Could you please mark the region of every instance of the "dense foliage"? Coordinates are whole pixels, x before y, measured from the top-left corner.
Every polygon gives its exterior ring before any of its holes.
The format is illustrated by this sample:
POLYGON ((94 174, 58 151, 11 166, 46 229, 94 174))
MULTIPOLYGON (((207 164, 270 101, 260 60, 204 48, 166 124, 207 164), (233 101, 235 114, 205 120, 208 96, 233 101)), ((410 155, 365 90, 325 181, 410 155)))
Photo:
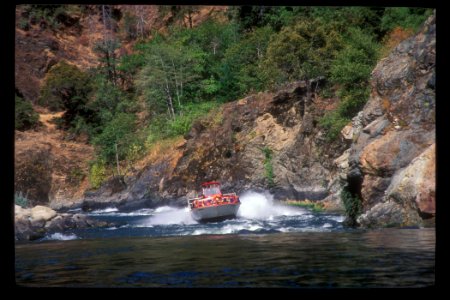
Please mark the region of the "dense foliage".
POLYGON ((25 130, 30 129, 38 125, 39 117, 38 113, 34 111, 34 110, 30 102, 26 101, 21 97, 15 94, 15 129, 21 131, 25 130))
MULTIPOLYGON (((332 7, 273 7, 253 6, 231 7, 228 11, 228 20, 210 18, 200 23, 194 23, 194 17, 198 10, 196 6, 165 6, 160 9, 160 15, 171 14, 165 32, 144 33, 139 10, 127 11, 119 19, 110 6, 98 5, 97 10, 110 30, 91 49, 99 55, 99 66, 86 73, 74 66, 61 62, 52 68, 45 79, 39 103, 53 110, 66 110, 60 125, 77 134, 86 133, 97 150, 98 158, 92 166, 90 177, 95 187, 106 176, 105 169, 118 161, 136 159, 150 145, 156 141, 186 134, 194 121, 221 103, 238 99, 252 93, 275 88, 290 81, 303 80, 309 81, 318 77, 324 77, 326 84, 320 93, 322 97, 332 97, 338 100, 337 108, 326 113, 319 124, 325 130, 328 140, 337 139, 340 131, 362 107, 368 98, 370 73, 379 58, 388 36, 400 30, 416 30, 430 13, 430 9, 408 8, 332 7), (123 54, 122 43, 136 40, 132 54, 123 54)), ((83 6, 70 6, 44 7, 34 10, 34 6, 27 6, 23 19, 41 14, 43 19, 67 20, 59 16, 62 9, 69 16, 83 11, 83 6)), ((273 181, 269 152, 264 152, 267 179, 273 181)), ((19 20, 19 26, 27 28, 28 22, 19 20)))

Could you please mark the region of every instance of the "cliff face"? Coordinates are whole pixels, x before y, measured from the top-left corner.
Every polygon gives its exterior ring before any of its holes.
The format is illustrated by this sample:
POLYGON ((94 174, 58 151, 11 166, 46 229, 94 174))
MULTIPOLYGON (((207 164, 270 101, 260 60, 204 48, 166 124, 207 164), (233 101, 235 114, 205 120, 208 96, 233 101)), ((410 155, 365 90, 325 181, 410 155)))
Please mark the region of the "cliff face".
POLYGON ((413 226, 434 221, 435 209, 435 18, 433 14, 427 21, 419 33, 399 44, 388 57, 380 61, 372 73, 372 90, 370 98, 363 110, 354 118, 352 126, 345 127, 343 132, 352 132, 355 141, 348 152, 348 170, 346 180, 350 190, 362 199, 363 212, 357 221, 365 227, 392 226, 413 226))
POLYGON ((269 189, 279 199, 305 199, 320 200, 328 196, 328 186, 334 176, 332 161, 343 149, 341 143, 326 144, 317 125, 319 118, 323 115, 325 106, 333 100, 315 97, 315 102, 310 105, 306 105, 306 82, 297 82, 276 93, 260 93, 226 105, 209 121, 203 121, 196 123, 188 136, 184 154, 175 168, 173 176, 168 182, 167 192, 180 197, 199 187, 200 183, 206 180, 216 179, 222 181, 225 188, 232 188, 239 191, 251 188, 269 189))
MULTIPOLYGON (((338 141, 330 144, 324 141, 323 133, 317 125, 319 118, 336 104, 334 99, 322 99, 315 94, 310 105, 306 105, 306 83, 301 81, 293 83, 276 93, 262 92, 222 106, 195 123, 189 133, 171 149, 161 150, 157 160, 153 160, 133 176, 125 177, 122 183, 110 181, 100 190, 88 194, 84 202, 85 209, 113 204, 122 209, 133 209, 143 206, 155 206, 170 203, 184 205, 187 197, 193 197, 202 182, 216 180, 222 182, 224 191, 242 192, 249 189, 266 189, 273 193, 276 199, 302 199, 321 200, 330 195, 330 189, 336 185, 336 170, 333 161, 345 148, 345 143, 338 141), (113 193, 113 187, 120 192, 113 193)), ((340 208, 339 198, 330 198, 334 208, 340 208)))
POLYGON ((144 206, 154 206, 172 204, 184 205, 187 198, 193 197, 201 182, 212 180, 222 181, 224 190, 240 192, 250 189, 266 189, 273 193, 276 200, 301 199, 322 200, 332 208, 343 209, 339 194, 343 186, 347 185, 350 191, 362 200, 362 214, 357 221, 364 226, 409 226, 432 222, 435 211, 435 163, 434 146, 435 140, 434 43, 434 19, 430 18, 419 34, 403 42, 385 59, 379 62, 372 74, 372 93, 365 107, 342 132, 342 138, 332 143, 327 143, 317 122, 326 111, 334 108, 336 101, 313 96, 313 102, 307 106, 306 82, 296 82, 275 93, 260 93, 224 105, 195 123, 189 133, 171 149, 160 150, 157 159, 150 162, 132 176, 125 177, 122 181, 112 180, 95 192, 88 193, 84 203, 85 208, 115 205, 122 209, 134 209, 144 206))

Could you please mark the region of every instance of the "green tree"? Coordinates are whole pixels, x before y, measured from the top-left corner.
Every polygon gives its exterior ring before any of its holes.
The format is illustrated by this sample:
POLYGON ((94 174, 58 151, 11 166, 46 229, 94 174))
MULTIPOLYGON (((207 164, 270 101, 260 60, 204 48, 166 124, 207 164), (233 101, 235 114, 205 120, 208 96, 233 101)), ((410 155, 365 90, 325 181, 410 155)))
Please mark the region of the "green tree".
POLYGON ((397 7, 391 7, 386 9, 381 19, 380 27, 384 32, 388 32, 392 30, 397 27, 407 28, 406 29, 410 28, 416 31, 423 23, 432 13, 432 9, 426 8, 419 8, 397 7))
POLYGON ((331 67, 331 81, 340 85, 341 102, 339 108, 341 115, 350 118, 354 116, 362 107, 366 103, 368 96, 368 82, 370 78, 370 74, 376 63, 380 46, 375 40, 373 36, 364 32, 358 28, 351 28, 345 38, 345 46, 338 54, 331 67))
POLYGON ((369 81, 371 72, 376 63, 380 46, 376 41, 374 35, 368 33, 357 27, 347 29, 349 30, 343 39, 344 46, 339 52, 331 65, 330 74, 331 83, 340 86, 337 93, 340 99, 340 102, 336 110, 328 113, 320 120, 320 125, 327 130, 327 136, 330 141, 338 137, 342 128, 348 123, 355 114, 362 109, 369 96, 369 81))
POLYGON ((341 46, 340 34, 331 27, 316 20, 302 20, 292 26, 288 26, 283 29, 271 39, 267 49, 267 55, 264 64, 265 74, 272 85, 287 82, 299 80, 305 80, 307 83, 307 100, 306 107, 308 107, 311 100, 311 80, 319 76, 328 77, 330 66, 337 52, 341 46))
POLYGON ((118 113, 112 120, 105 125, 103 131, 98 135, 93 138, 93 143, 97 148, 100 158, 104 160, 106 163, 113 164, 116 160, 116 154, 119 161, 125 158, 131 144, 132 145, 135 139, 134 133, 136 129, 136 117, 132 114, 122 113, 118 113))
POLYGON ((383 34, 380 29, 381 18, 384 12, 385 8, 381 7, 376 7, 350 6, 348 7, 313 7, 311 10, 311 18, 315 18, 335 28, 339 32, 343 34, 347 34, 348 29, 356 27, 371 35, 375 35, 380 39, 383 34))
POLYGON ((166 42, 155 42, 150 44, 146 54, 146 63, 140 72, 137 78, 137 86, 146 99, 150 108, 160 112, 164 105, 171 119, 175 119, 178 112, 181 111, 186 98, 185 91, 189 89, 191 84, 200 78, 203 69, 204 53, 196 46, 186 47, 180 43, 174 44, 166 42))
POLYGON ((267 48, 270 38, 274 32, 269 26, 259 28, 242 35, 241 39, 237 42, 231 45, 227 50, 223 59, 219 70, 220 86, 219 94, 222 99, 227 100, 233 100, 252 90, 261 90, 265 85, 265 79, 262 75, 261 68, 261 64, 265 57, 267 48))
POLYGON ((120 44, 117 39, 109 38, 105 38, 95 44, 93 50, 100 55, 100 69, 105 76, 113 85, 117 84, 118 77, 117 68, 118 60, 116 50, 120 48, 120 44))

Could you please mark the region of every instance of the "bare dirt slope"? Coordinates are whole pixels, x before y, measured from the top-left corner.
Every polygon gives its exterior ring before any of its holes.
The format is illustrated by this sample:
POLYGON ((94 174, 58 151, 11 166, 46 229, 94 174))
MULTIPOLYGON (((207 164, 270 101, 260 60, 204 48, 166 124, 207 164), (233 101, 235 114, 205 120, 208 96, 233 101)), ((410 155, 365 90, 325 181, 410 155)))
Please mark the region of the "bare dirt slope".
POLYGON ((51 113, 41 107, 36 109, 40 114, 40 121, 42 124, 38 130, 22 132, 16 130, 15 139, 15 185, 16 191, 20 191, 30 199, 37 203, 51 202, 53 206, 63 201, 68 202, 76 201, 82 198, 84 192, 89 186, 88 180, 89 162, 94 156, 94 150, 92 146, 85 143, 67 139, 68 133, 57 129, 55 124, 51 122, 53 118, 61 117, 64 112, 51 113))

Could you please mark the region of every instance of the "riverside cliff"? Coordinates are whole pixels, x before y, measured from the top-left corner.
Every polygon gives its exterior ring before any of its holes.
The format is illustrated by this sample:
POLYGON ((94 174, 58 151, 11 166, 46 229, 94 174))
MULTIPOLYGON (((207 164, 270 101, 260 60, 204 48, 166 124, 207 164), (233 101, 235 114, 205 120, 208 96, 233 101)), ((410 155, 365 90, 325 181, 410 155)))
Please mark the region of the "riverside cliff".
MULTIPOLYGON (((186 197, 192 196, 202 182, 214 179, 222 182, 224 190, 231 189, 241 192, 250 189, 268 189, 278 200, 295 199, 323 200, 330 195, 330 189, 334 186, 337 168, 333 165, 333 161, 346 147, 339 141, 330 144, 325 141, 324 133, 317 124, 321 116, 335 104, 336 99, 323 99, 315 95, 312 105, 306 105, 306 84, 302 81, 293 83, 276 93, 262 92, 224 105, 195 123, 185 139, 169 151, 162 151, 160 159, 144 167, 137 175, 121 180, 114 178, 97 191, 89 193, 83 203, 85 209, 116 205, 122 209, 134 209, 144 206, 156 206, 165 203, 185 205, 186 197)), ((327 203, 332 208, 341 209, 338 199, 327 203)))
MULTIPOLYGON (((220 106, 196 121, 186 135, 166 143, 157 143, 122 176, 111 177, 96 190, 89 186, 89 161, 95 157, 93 147, 80 137, 76 140, 62 130, 57 129, 49 120, 58 114, 43 110, 39 111, 42 125, 38 129, 21 132, 16 131, 15 189, 30 199, 33 205, 42 204, 61 211, 77 207, 87 210, 114 206, 123 211, 162 205, 185 205, 187 197, 193 196, 200 183, 209 180, 220 180, 225 190, 233 190, 240 193, 250 189, 269 190, 277 200, 302 200, 321 201, 326 209, 346 211, 340 195, 344 187, 361 206, 359 214, 354 217, 353 223, 364 227, 433 225, 435 213, 435 19, 432 15, 418 34, 402 42, 385 58, 378 63, 372 73, 370 98, 364 108, 342 131, 342 135, 331 143, 325 137, 326 133, 318 123, 326 112, 336 109, 340 99, 320 97, 320 90, 327 78, 315 78, 312 83, 314 89, 309 96, 306 81, 293 82, 277 90, 261 92, 220 106)), ((96 59, 91 52, 82 61, 76 59, 91 43, 82 40, 95 40, 95 32, 102 30, 99 19, 90 25, 88 16, 80 15, 75 27, 68 20, 66 33, 56 39, 44 25, 34 24, 30 30, 17 29, 16 46, 16 89, 25 99, 35 102, 41 82, 49 68, 63 58, 83 68, 91 66, 96 59), (30 85, 19 75, 32 73, 30 85), (32 53, 41 51, 43 46, 47 56, 35 57, 32 53), (81 45, 77 49, 68 47, 68 40, 81 45)))
POLYGON ((275 93, 261 93, 227 104, 209 116, 195 123, 192 129, 171 153, 171 158, 148 166, 127 184, 109 182, 104 189, 89 195, 84 202, 85 207, 95 207, 99 200, 108 195, 108 206, 112 201, 124 209, 131 209, 141 206, 155 206, 164 202, 183 204, 187 196, 192 195, 200 182, 211 179, 223 180, 225 189, 232 188, 238 191, 249 189, 269 189, 278 200, 297 199, 323 200, 329 209, 344 209, 340 194, 344 186, 361 202, 361 210, 355 224, 366 227, 434 225, 435 211, 435 16, 431 16, 418 34, 402 42, 385 58, 378 63, 372 73, 370 98, 364 108, 342 132, 342 137, 332 143, 325 142, 324 133, 317 124, 319 119, 327 110, 334 109, 336 99, 323 99, 314 94, 314 102, 309 106, 305 105, 306 91, 305 82, 296 82, 275 93), (119 194, 113 194, 111 185, 121 186, 119 194))
POLYGON ((351 146, 340 160, 348 163, 346 182, 350 191, 362 200, 362 214, 357 218, 357 222, 364 227, 397 226, 421 226, 425 224, 433 224, 436 211, 435 206, 435 108, 435 42, 435 16, 431 16, 418 34, 402 42, 384 59, 379 62, 372 73, 371 86, 372 90, 370 98, 364 108, 343 131, 346 136, 354 141, 351 146))

